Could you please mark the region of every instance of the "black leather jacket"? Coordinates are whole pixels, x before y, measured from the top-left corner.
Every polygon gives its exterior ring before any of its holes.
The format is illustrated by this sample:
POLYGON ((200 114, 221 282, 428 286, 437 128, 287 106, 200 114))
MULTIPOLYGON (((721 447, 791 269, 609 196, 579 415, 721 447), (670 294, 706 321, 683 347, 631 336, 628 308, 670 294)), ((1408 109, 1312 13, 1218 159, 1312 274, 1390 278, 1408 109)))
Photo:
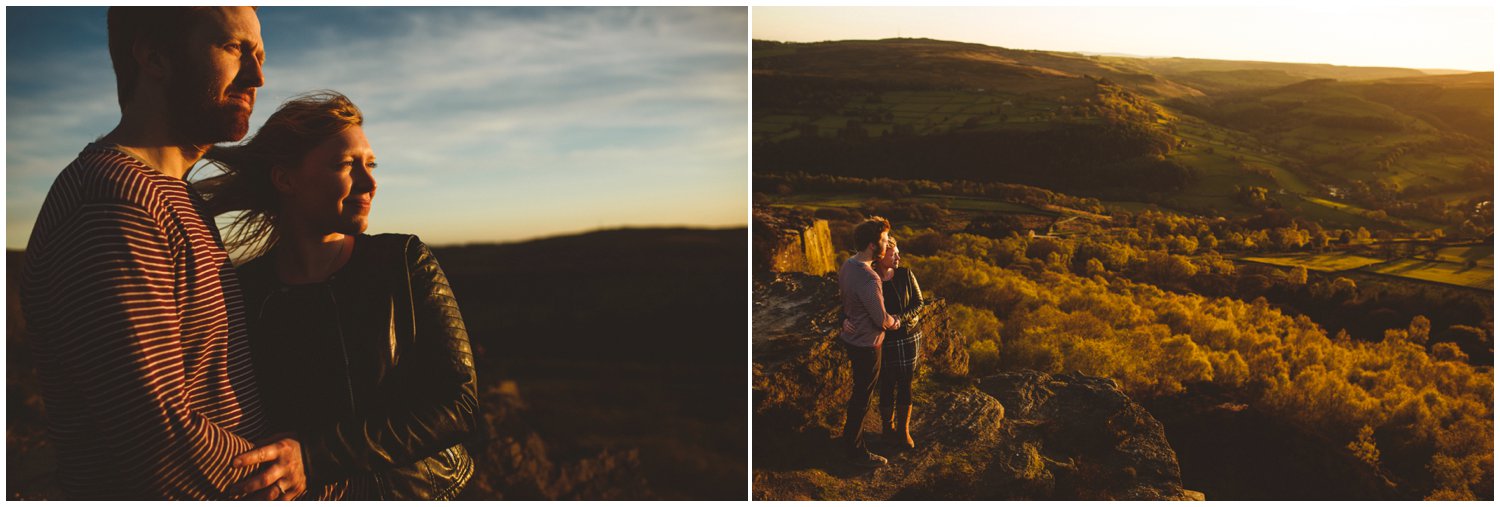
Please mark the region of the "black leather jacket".
POLYGON ((921 332, 917 325, 921 307, 926 303, 914 273, 905 267, 897 267, 891 280, 882 282, 882 292, 886 311, 896 316, 901 322, 900 329, 886 331, 885 344, 893 344, 897 342, 920 338, 921 332))
POLYGON ((357 235, 349 262, 323 283, 289 286, 281 283, 274 268, 274 255, 267 254, 240 267, 260 395, 273 431, 295 431, 301 444, 310 493, 334 483, 352 499, 449 499, 458 494, 473 474, 473 461, 461 443, 476 429, 477 396, 474 363, 465 326, 445 276, 428 247, 413 235, 357 235))

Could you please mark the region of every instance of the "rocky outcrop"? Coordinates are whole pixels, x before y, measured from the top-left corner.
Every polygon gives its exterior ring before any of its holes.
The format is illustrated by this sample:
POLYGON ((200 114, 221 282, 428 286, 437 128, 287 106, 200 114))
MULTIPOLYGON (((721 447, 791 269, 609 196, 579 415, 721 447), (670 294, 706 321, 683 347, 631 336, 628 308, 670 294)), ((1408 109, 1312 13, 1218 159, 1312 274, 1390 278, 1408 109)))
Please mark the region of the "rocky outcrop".
POLYGON ((783 272, 797 272, 820 275, 837 270, 837 263, 827 220, 816 219, 788 209, 770 208, 755 208, 754 213, 754 232, 753 263, 756 273, 783 272))
MULTIPOLYGON (((753 393, 756 418, 754 426, 759 428, 762 417, 801 430, 816 426, 834 427, 843 423, 843 404, 848 398, 851 381, 846 359, 836 338, 842 324, 836 279, 833 275, 813 276, 800 273, 778 273, 768 282, 756 282, 752 321, 752 347, 754 352, 753 393)), ((968 375, 968 353, 963 340, 950 328, 946 303, 936 300, 927 305, 919 316, 918 325, 924 336, 920 375, 959 378, 968 375)))
MULTIPOLYGON (((1202 499, 1202 495, 1182 488, 1178 462, 1159 422, 1119 390, 1112 380, 1078 374, 1051 375, 1032 371, 1004 373, 979 379, 969 378, 965 339, 950 328, 946 304, 937 300, 923 312, 924 344, 911 429, 919 447, 905 453, 880 444, 879 436, 871 433, 872 450, 890 457, 891 465, 873 470, 856 467, 840 458, 834 438, 841 425, 850 382, 847 360, 835 339, 840 320, 835 279, 783 272, 754 287, 753 331, 754 351, 754 499, 762 500, 896 499, 1010 500, 1075 499, 1202 499)), ((879 425, 866 419, 867 433, 879 425)))

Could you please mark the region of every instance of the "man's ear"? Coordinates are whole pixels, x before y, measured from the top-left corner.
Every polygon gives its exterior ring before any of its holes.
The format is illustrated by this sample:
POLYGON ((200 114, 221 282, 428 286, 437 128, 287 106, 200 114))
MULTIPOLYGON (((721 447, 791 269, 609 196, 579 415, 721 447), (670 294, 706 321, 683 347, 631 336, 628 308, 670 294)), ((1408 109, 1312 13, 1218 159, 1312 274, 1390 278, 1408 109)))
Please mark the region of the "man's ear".
POLYGON ((294 187, 292 183, 290 171, 284 166, 280 164, 272 165, 271 172, 271 182, 278 193, 290 193, 294 187))
POLYGON ((170 62, 165 53, 142 40, 137 40, 132 47, 132 55, 140 71, 140 77, 159 83, 165 83, 171 76, 171 67, 170 62))

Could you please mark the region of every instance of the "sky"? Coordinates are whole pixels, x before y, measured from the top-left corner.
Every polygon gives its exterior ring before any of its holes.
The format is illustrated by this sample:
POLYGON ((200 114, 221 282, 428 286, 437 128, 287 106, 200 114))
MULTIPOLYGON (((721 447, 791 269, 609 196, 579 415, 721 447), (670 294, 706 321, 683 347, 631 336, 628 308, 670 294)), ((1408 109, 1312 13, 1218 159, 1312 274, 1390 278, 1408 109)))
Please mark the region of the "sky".
MULTIPOLYGON (((625 226, 744 226, 747 222, 748 153, 747 12, 745 8, 330 8, 262 7, 259 12, 266 52, 265 77, 250 124, 252 134, 283 100, 307 91, 330 88, 346 94, 365 112, 365 132, 380 162, 368 233, 410 232, 435 245, 509 241, 625 226)), ((50 183, 87 143, 112 130, 119 118, 115 82, 107 51, 105 8, 6 8, 6 247, 24 248, 50 183)))
POLYGON ((1303 2, 1286 5, 1254 7, 1208 6, 1136 7, 1103 6, 1081 7, 837 7, 833 8, 757 7, 752 9, 753 38, 792 42, 913 37, 977 43, 1019 49, 1197 58, 1482 71, 1494 71, 1494 8, 1489 6, 1421 7, 1303 2))

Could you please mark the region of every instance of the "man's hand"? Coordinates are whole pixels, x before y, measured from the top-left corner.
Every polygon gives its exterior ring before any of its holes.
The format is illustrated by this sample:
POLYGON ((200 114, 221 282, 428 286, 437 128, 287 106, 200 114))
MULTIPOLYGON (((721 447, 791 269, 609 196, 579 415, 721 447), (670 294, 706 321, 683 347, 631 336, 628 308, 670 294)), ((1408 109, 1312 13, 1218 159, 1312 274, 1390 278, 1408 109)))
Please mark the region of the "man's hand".
POLYGON ((891 323, 885 327, 888 330, 896 330, 901 328, 901 323, 900 319, 894 316, 891 316, 891 323))
POLYGON ((231 464, 235 467, 249 467, 265 465, 261 470, 231 486, 228 492, 231 496, 238 497, 249 494, 245 499, 260 500, 293 500, 306 491, 306 479, 302 458, 300 443, 295 439, 293 434, 286 433, 273 436, 258 443, 258 446, 233 458, 231 464))

